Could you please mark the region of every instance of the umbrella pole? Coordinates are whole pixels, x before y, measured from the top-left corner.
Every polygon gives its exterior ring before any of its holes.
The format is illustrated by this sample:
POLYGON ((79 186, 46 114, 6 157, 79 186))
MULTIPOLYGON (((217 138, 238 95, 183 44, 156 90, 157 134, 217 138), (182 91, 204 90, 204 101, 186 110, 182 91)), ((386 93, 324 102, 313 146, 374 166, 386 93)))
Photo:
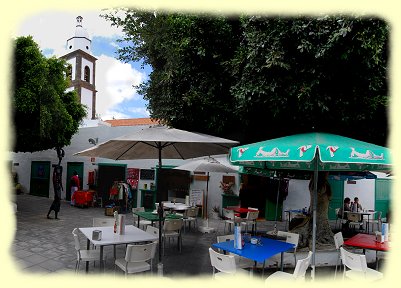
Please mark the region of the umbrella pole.
MULTIPOLYGON (((278 209, 278 205, 280 190, 279 191, 280 187, 280 177, 278 177, 278 185, 277 194, 276 205, 275 218, 274 231, 276 235, 277 233, 277 217, 278 209)), ((274 176, 273 179, 275 178, 274 176)))
POLYGON ((204 217, 206 220, 206 225, 207 226, 199 227, 199 231, 203 232, 204 233, 209 233, 214 231, 215 229, 211 227, 209 227, 209 221, 207 209, 208 197, 208 190, 209 176, 209 172, 207 172, 207 177, 206 192, 205 199, 203 207, 203 213, 204 217))
POLYGON ((314 182, 313 201, 312 206, 313 204, 313 213, 312 242, 312 253, 313 251, 311 269, 312 267, 311 275, 313 281, 315 278, 315 264, 316 244, 316 218, 317 198, 317 193, 318 173, 318 167, 319 155, 318 150, 315 157, 314 182))
POLYGON ((157 192, 159 200, 158 214, 159 218, 159 240, 158 244, 159 256, 159 262, 157 266, 157 272, 158 276, 163 276, 163 272, 162 253, 162 229, 163 209, 162 205, 160 188, 158 184, 159 184, 160 168, 161 170, 162 164, 161 154, 162 150, 161 144, 160 142, 158 146, 159 158, 159 169, 157 169, 157 183, 156 188, 157 186, 157 192))

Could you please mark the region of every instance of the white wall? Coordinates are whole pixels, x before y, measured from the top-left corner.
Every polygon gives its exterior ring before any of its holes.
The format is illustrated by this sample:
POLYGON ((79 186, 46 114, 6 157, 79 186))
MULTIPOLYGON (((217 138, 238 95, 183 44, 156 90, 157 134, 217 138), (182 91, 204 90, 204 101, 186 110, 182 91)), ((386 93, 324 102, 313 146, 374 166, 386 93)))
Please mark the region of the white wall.
POLYGON ((288 196, 283 202, 283 212, 282 219, 285 219, 284 211, 286 210, 301 209, 305 207, 309 209, 310 203, 310 194, 308 186, 309 184, 309 180, 305 180, 291 179, 289 182, 288 192, 288 196))
POLYGON ((362 179, 355 181, 355 184, 347 184, 347 181, 344 181, 344 198, 349 197, 353 203, 354 197, 359 197, 359 202, 362 206, 363 209, 375 209, 375 179, 362 179))
POLYGON ((82 87, 81 90, 81 104, 88 106, 86 108, 87 117, 86 115, 87 120, 92 118, 93 103, 92 105, 93 93, 92 91, 82 87))

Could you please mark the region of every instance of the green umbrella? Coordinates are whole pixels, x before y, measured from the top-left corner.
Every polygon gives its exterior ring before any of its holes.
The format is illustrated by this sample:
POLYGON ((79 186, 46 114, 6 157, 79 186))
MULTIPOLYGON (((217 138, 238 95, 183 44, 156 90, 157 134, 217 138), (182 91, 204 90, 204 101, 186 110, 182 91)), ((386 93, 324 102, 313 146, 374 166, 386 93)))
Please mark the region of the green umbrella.
POLYGON ((312 244, 313 255, 312 262, 312 275, 314 278, 315 266, 316 224, 317 181, 319 171, 389 171, 391 168, 391 156, 390 149, 350 138, 326 133, 306 133, 283 137, 236 147, 230 149, 230 160, 232 164, 238 165, 251 168, 257 168, 276 170, 301 170, 314 171, 314 180, 313 215, 312 244))

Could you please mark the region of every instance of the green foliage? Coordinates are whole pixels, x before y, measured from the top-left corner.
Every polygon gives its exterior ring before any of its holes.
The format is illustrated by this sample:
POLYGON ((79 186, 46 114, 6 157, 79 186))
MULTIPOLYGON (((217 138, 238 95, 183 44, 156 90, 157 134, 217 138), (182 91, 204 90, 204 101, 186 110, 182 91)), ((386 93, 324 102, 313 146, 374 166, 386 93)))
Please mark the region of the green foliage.
POLYGON ((317 18, 299 17, 292 18, 257 16, 218 16, 152 12, 123 9, 125 18, 118 16, 118 10, 113 10, 102 16, 113 24, 123 27, 126 36, 120 41, 129 44, 118 51, 120 59, 127 61, 141 61, 152 66, 153 70, 148 81, 140 85, 140 93, 148 100, 152 118, 157 118, 174 127, 234 138, 244 143, 264 140, 297 133, 316 131, 334 133, 384 145, 387 139, 388 127, 387 119, 388 93, 387 73, 389 26, 381 19, 344 16, 340 15, 317 18))
POLYGON ((59 59, 53 57, 48 59, 43 56, 38 46, 34 41, 31 36, 26 37, 20 37, 15 40, 14 67, 15 75, 13 100, 12 103, 15 134, 14 152, 31 152, 45 150, 69 145, 72 137, 78 130, 79 124, 86 115, 84 106, 79 103, 76 92, 64 92, 68 86, 68 81, 65 76, 67 71, 65 60, 59 59))

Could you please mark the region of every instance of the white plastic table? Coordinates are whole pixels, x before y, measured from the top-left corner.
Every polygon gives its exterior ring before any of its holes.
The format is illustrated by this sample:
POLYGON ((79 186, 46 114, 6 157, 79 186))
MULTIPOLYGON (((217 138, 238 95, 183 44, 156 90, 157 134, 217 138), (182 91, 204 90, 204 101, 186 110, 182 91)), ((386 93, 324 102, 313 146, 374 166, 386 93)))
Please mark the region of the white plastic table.
POLYGON ((125 225, 125 234, 121 235, 117 233, 114 233, 114 227, 92 227, 78 228, 84 235, 87 239, 87 249, 89 249, 91 243, 96 246, 100 246, 100 270, 103 270, 103 261, 101 261, 103 258, 103 247, 105 246, 122 244, 126 244, 158 240, 158 237, 153 234, 148 233, 132 225, 125 225), (102 231, 102 236, 101 240, 92 240, 92 234, 94 230, 98 230, 102 231))
POLYGON ((163 208, 167 208, 173 210, 185 210, 191 207, 183 203, 170 203, 166 202, 168 203, 163 203, 163 208))
POLYGON ((363 220, 363 216, 367 215, 367 220, 365 229, 367 232, 368 235, 369 233, 369 221, 371 216, 374 217, 374 216, 377 212, 378 211, 367 210, 363 210, 361 211, 344 211, 344 213, 352 213, 361 215, 361 219, 363 220))

